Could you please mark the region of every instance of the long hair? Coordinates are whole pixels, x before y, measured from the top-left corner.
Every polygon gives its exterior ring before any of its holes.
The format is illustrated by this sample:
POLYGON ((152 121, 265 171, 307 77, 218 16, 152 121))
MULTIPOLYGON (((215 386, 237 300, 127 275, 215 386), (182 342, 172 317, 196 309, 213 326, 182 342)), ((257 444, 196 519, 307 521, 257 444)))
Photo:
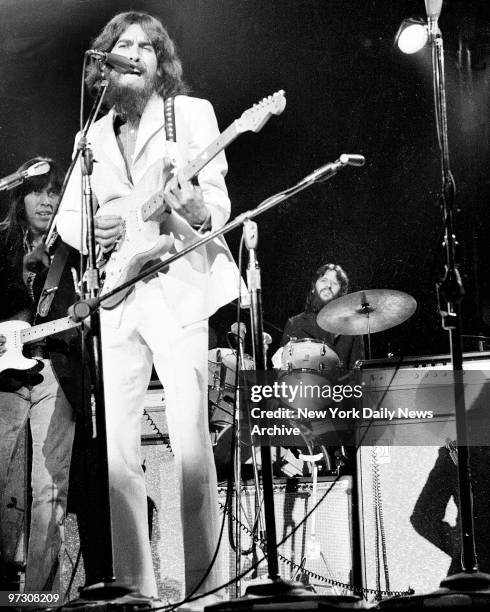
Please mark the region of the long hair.
MULTIPOLYGON (((140 25, 153 46, 157 60, 156 92, 164 98, 187 93, 189 89, 183 80, 183 71, 181 62, 177 54, 175 46, 167 31, 159 20, 144 12, 129 11, 115 15, 104 27, 97 37, 91 43, 92 48, 106 52, 110 52, 119 38, 128 27, 134 24, 140 25)), ((101 79, 101 74, 97 62, 92 62, 87 69, 85 80, 88 89, 93 93, 99 86, 101 79)))
POLYGON ((305 308, 305 312, 318 312, 324 304, 318 297, 316 290, 316 281, 320 278, 329 270, 334 270, 338 281, 340 285, 340 289, 337 298, 347 294, 349 286, 349 280, 345 272, 341 266, 331 263, 327 263, 317 269, 311 283, 310 289, 306 299, 305 308))
POLYGON ((61 188, 63 177, 56 163, 50 158, 38 156, 27 161, 18 168, 17 172, 22 172, 34 164, 43 161, 48 162, 50 166, 49 172, 28 178, 21 184, 10 191, 9 198, 9 208, 6 217, 0 225, 0 231, 4 236, 5 243, 7 246, 9 254, 14 253, 22 244, 25 232, 27 229, 27 223, 24 200, 25 196, 34 191, 41 191, 51 184, 53 190, 59 192, 61 188))

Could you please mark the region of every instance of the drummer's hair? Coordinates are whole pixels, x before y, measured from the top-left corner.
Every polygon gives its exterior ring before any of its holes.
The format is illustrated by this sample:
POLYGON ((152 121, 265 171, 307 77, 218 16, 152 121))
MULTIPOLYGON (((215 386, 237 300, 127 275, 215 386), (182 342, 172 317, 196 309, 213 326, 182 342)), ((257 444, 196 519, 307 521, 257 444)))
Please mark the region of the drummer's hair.
POLYGON ((316 287, 315 287, 317 280, 323 276, 328 270, 334 270, 336 273, 337 279, 340 285, 340 289, 338 295, 335 297, 340 297, 348 293, 349 285, 349 280, 347 275, 341 266, 331 263, 327 263, 317 269, 311 283, 310 289, 306 299, 305 308, 305 312, 317 312, 322 308, 323 304, 316 294, 316 287))

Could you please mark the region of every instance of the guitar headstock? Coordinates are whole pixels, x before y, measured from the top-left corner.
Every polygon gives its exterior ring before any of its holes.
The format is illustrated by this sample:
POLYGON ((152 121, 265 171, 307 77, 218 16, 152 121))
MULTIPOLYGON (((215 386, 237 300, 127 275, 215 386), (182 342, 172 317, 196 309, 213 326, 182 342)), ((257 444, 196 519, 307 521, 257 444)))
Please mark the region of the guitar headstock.
POLYGON ((243 113, 240 118, 234 122, 239 132, 252 131, 259 132, 272 115, 278 115, 282 113, 286 105, 285 93, 284 90, 279 90, 273 94, 264 98, 243 113))

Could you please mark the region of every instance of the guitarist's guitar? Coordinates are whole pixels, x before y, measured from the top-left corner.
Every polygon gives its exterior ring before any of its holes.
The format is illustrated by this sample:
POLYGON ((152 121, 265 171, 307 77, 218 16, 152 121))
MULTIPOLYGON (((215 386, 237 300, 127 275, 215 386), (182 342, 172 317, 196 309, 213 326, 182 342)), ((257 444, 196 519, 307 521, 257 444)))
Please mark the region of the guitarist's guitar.
POLYGON ((80 325, 68 316, 63 318, 41 324, 31 327, 29 323, 19 320, 11 320, 0 323, 0 335, 4 335, 6 339, 5 346, 6 352, 0 356, 0 373, 8 369, 21 370, 29 370, 37 364, 37 360, 24 357, 22 353, 23 345, 27 343, 35 341, 45 337, 80 325))
MULTIPOLYGON (((102 296, 116 288, 120 284, 134 278, 146 263, 167 252, 173 247, 173 238, 167 235, 160 235, 160 224, 161 216, 167 208, 162 190, 143 201, 137 187, 129 196, 111 201, 100 210, 101 214, 113 214, 121 216, 124 220, 124 232, 116 247, 105 260, 99 261, 99 270, 104 277, 102 296)), ((281 90, 266 98, 246 111, 236 120, 193 160, 180 170, 180 175, 189 182, 219 153, 242 133, 249 131, 258 132, 272 115, 280 115, 284 109, 286 104, 284 91, 281 90)), ((122 301, 132 289, 128 288, 102 302, 102 307, 108 309, 113 308, 122 301)))

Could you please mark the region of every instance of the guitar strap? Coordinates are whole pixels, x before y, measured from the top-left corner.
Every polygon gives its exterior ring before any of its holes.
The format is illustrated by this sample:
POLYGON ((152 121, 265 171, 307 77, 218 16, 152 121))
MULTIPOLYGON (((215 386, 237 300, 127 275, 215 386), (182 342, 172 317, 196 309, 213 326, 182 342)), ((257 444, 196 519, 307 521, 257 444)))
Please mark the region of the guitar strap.
POLYGON ((175 114, 174 109, 174 105, 175 97, 170 97, 164 100, 164 116, 165 124, 166 140, 170 142, 176 142, 175 114))
POLYGON ((35 319, 39 316, 44 318, 48 315, 51 305, 59 285, 59 282, 67 261, 69 253, 69 248, 65 243, 61 243, 59 247, 57 248, 50 266, 38 303, 35 319))

